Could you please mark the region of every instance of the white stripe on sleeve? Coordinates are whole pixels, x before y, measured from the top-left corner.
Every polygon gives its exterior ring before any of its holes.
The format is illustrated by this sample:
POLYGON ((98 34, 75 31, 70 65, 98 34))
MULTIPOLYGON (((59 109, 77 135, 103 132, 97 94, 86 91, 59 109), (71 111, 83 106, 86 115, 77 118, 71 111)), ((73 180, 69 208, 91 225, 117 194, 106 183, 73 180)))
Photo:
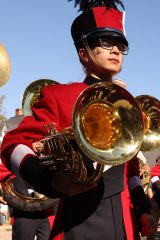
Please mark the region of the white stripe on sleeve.
POLYGON ((154 176, 153 178, 152 176, 151 182, 153 183, 160 180, 158 176, 154 176))
POLYGON ((25 145, 21 144, 17 145, 15 149, 13 151, 11 155, 11 159, 10 157, 11 163, 11 167, 15 175, 20 177, 19 167, 24 158, 27 154, 31 154, 35 155, 35 154, 32 149, 25 145))

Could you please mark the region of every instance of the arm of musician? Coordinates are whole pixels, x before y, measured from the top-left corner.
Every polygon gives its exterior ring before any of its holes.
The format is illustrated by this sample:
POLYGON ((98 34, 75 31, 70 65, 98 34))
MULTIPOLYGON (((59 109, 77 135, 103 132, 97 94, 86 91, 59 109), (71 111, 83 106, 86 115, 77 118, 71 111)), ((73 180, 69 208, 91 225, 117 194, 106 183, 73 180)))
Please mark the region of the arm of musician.
POLYGON ((16 176, 22 177, 25 181, 29 183, 36 191, 45 195, 48 197, 53 197, 51 198, 57 197, 55 198, 60 197, 64 194, 66 194, 70 196, 73 195, 88 191, 89 190, 94 187, 95 187, 95 184, 90 184, 82 185, 74 183, 73 182, 74 176, 70 174, 62 173, 56 173, 52 171, 49 170, 46 166, 41 164, 33 150, 28 147, 28 146, 21 144, 20 143, 12 152, 10 161, 12 169, 16 176))
POLYGON ((156 231, 157 227, 157 223, 151 213, 151 204, 144 191, 142 185, 140 178, 138 176, 134 176, 130 178, 129 184, 129 188, 132 201, 137 219, 139 226, 140 231, 142 236, 147 236, 154 233, 156 231))
POLYGON ((49 170, 46 166, 41 164, 37 156, 32 149, 27 146, 23 144, 18 144, 14 149, 11 154, 10 159, 10 165, 15 175, 23 179, 32 186, 34 190, 47 196, 48 197, 53 197, 51 198, 57 197, 55 198, 60 197, 61 194, 53 189, 51 186, 53 179, 54 173, 49 170))
MULTIPOLYGON (((59 172, 60 173, 56 172, 58 173, 54 173, 54 175, 52 183, 52 188, 65 195, 72 196, 85 192, 97 186, 97 184, 76 184, 74 180, 75 178, 76 180, 76 175, 75 173, 71 174, 59 172)), ((44 148, 42 142, 38 141, 39 142, 35 142, 32 144, 33 150, 36 154, 41 153, 43 152, 44 148)))
MULTIPOLYGON (((73 196, 83 192, 85 192, 97 186, 97 184, 86 184, 84 185, 80 184, 76 184, 75 181, 72 180, 77 177, 75 173, 71 174, 65 173, 60 172, 62 173, 54 173, 54 176, 52 184, 53 189, 56 189, 57 191, 69 196, 73 196)), ((32 143, 33 151, 36 153, 42 153, 44 149, 43 147, 43 143, 39 141, 32 143)))

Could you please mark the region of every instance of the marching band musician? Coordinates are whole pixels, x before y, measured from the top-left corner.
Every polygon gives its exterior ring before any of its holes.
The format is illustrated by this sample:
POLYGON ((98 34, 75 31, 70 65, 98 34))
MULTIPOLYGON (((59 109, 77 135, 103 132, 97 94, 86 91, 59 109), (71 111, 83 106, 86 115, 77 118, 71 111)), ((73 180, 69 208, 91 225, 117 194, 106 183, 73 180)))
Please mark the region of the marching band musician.
MULTIPOLYGON (((53 208, 49 207, 45 209, 39 210, 35 210, 38 205, 36 202, 36 207, 30 205, 27 210, 23 208, 26 208, 26 204, 24 204, 17 199, 9 197, 10 198, 9 202, 4 201, 3 196, 0 196, 0 201, 4 204, 8 204, 10 212, 11 221, 12 229, 12 240, 33 240, 36 236, 38 240, 44 240, 48 239, 51 231, 51 227, 53 223, 54 219, 54 213, 53 208), (35 209, 29 209, 29 207, 35 209)), ((24 196, 24 198, 31 197, 31 194, 34 194, 34 192, 28 184, 20 178, 15 175, 5 167, 5 165, 0 162, 0 183, 8 179, 9 179, 13 185, 16 192, 24 196)), ((2 130, 2 139, 5 135, 5 134, 13 129, 15 129, 23 118, 23 110, 18 108, 15 111, 15 116, 8 119, 4 126, 2 130)), ((37 151, 39 147, 40 142, 34 142, 32 146, 33 151, 37 151)))
MULTIPOLYGON (((50 197, 61 196, 61 203, 55 220, 50 239, 55 239, 59 236, 66 240, 123 240, 136 240, 140 239, 140 232, 142 236, 148 235, 155 231, 156 227, 154 219, 150 213, 149 207, 139 177, 139 168, 136 156, 131 160, 126 163, 110 167, 104 172, 100 180, 96 183, 92 183, 80 184, 73 181, 75 177, 75 173, 68 174, 64 172, 51 172, 43 165, 41 165, 32 149, 32 143, 43 139, 46 134, 44 125, 54 123, 55 131, 60 131, 72 125, 72 112, 76 101, 81 92, 93 83, 104 82, 112 82, 112 78, 122 69, 123 55, 128 54, 128 42, 124 34, 123 18, 124 13, 119 11, 118 7, 123 5, 121 1, 107 0, 92 0, 88 1, 76 1, 76 4, 80 3, 81 10, 84 10, 74 21, 71 28, 71 34, 81 62, 85 70, 86 76, 84 82, 80 83, 62 84, 44 87, 41 90, 41 95, 39 101, 35 103, 32 109, 33 116, 25 117, 17 129, 9 132, 4 138, 2 146, 2 159, 4 164, 12 171, 34 187, 38 191, 50 197)), ((89 166, 92 165, 90 160, 85 156, 83 156, 89 166)))

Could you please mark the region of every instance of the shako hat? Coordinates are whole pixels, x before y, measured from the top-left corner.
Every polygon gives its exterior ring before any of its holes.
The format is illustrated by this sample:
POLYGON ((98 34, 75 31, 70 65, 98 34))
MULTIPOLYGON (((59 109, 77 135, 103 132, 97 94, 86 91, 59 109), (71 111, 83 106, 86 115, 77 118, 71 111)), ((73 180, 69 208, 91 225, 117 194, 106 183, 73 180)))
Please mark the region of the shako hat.
MULTIPOLYGON (((75 8, 79 3, 80 7, 79 11, 83 11, 82 12, 73 22, 71 28, 71 34, 76 48, 79 50, 79 48, 84 47, 83 42, 84 38, 85 38, 89 41, 93 40, 92 39, 108 37, 114 37, 116 38, 127 46, 128 46, 128 42, 125 36, 124 24, 125 12, 120 11, 117 6, 119 4, 123 9, 124 11, 124 7, 122 1, 118 0, 75 0, 75 8)), ((71 1, 73 0, 69 0, 67 1, 71 1)))

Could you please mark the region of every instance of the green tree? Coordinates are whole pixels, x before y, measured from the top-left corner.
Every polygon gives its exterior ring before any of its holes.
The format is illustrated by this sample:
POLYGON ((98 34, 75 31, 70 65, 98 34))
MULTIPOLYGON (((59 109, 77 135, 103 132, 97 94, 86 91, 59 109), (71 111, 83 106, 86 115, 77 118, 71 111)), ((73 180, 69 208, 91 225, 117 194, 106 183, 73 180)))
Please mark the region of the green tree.
POLYGON ((1 97, 0 95, 0 131, 1 131, 7 119, 5 115, 5 112, 3 110, 3 105, 5 97, 3 94, 1 97))

